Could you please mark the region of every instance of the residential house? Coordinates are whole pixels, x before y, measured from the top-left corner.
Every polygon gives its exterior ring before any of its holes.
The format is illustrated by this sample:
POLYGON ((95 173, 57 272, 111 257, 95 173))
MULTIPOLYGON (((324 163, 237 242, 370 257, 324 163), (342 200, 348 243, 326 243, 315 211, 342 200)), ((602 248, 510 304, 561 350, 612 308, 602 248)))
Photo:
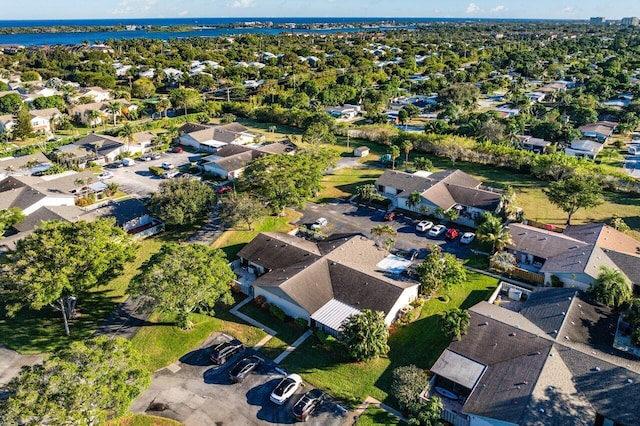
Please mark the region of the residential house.
POLYGON ((100 124, 113 121, 113 114, 117 118, 122 116, 123 111, 131 111, 137 109, 138 106, 130 103, 124 99, 119 99, 112 102, 118 102, 121 106, 121 110, 111 111, 110 106, 111 102, 102 101, 86 104, 81 104, 70 106, 68 109, 68 113, 73 119, 82 124, 94 127, 100 124), (91 118, 91 111, 98 111, 99 115, 97 117, 91 118))
POLYGON ((526 97, 533 103, 538 103, 543 102, 544 99, 546 95, 546 93, 540 92, 530 92, 525 94, 526 97))
POLYGON ((93 102, 103 102, 111 100, 111 93, 109 90, 103 89, 99 87, 87 87, 83 88, 79 88, 77 93, 72 99, 73 102, 77 102, 79 99, 84 97, 93 99, 93 102))
POLYGON ((15 117, 15 116, 11 114, 6 114, 8 115, 0 115, 0 132, 7 132, 11 130, 15 125, 16 124, 15 117))
POLYGON ((569 84, 568 82, 562 81, 557 81, 542 86, 537 89, 537 92, 545 93, 545 94, 557 92, 562 92, 566 91, 569 84))
POLYGON ((585 289, 598 277, 602 266, 621 271, 633 286, 634 292, 640 294, 640 242, 604 224, 570 225, 561 233, 517 223, 511 223, 509 228, 513 243, 507 245, 505 249, 515 255, 519 267, 542 276, 544 284, 551 285, 553 275, 567 286, 585 289))
POLYGON ((608 121, 598 121, 597 123, 589 124, 579 127, 580 131, 585 138, 594 139, 602 143, 606 142, 606 141, 613 133, 617 126, 617 123, 612 122, 608 121))
POLYGON ((105 135, 92 133, 74 143, 58 147, 53 151, 57 161, 66 164, 84 168, 91 162, 101 165, 115 161, 121 153, 125 152, 126 146, 117 138, 105 135))
POLYGON ((50 161, 41 151, 36 153, 17 157, 8 157, 0 158, 0 180, 10 175, 23 175, 28 176, 47 169, 52 165, 50 161))
POLYGON ((357 117, 359 110, 351 106, 344 106, 340 107, 336 106, 334 107, 325 107, 324 110, 330 115, 335 118, 348 120, 357 117))
POLYGON ((212 152, 228 144, 233 144, 242 145, 254 142, 259 135, 250 131, 243 125, 236 123, 214 126, 188 123, 179 128, 179 140, 182 145, 190 146, 198 150, 212 152))
POLYGON ((521 148, 535 153, 540 154, 546 153, 548 147, 552 145, 552 142, 547 141, 543 139, 537 138, 530 136, 516 136, 519 142, 521 148))
POLYGON ((603 149, 603 144, 595 141, 587 140, 575 140, 571 142, 570 146, 564 149, 565 155, 577 157, 582 158, 588 158, 594 160, 597 156, 603 149))
POLYGON ((127 152, 133 154, 145 153, 152 150, 155 137, 157 136, 152 133, 147 131, 138 132, 133 135, 133 142, 126 142, 123 138, 119 137, 118 140, 124 144, 123 152, 127 152))
POLYGON ((495 108, 494 109, 501 117, 505 118, 510 117, 514 117, 520 113, 520 109, 507 105, 503 105, 495 108))
POLYGON ((575 289, 554 289, 531 292, 524 304, 511 310, 494 304, 496 293, 486 302, 480 302, 469 309, 471 320, 467 333, 449 345, 432 367, 431 390, 423 397, 439 396, 445 405, 441 418, 457 426, 576 425, 629 425, 640 424, 640 362, 613 346, 618 314, 593 302, 583 293, 575 289))
POLYGON ((29 112, 31 118, 30 122, 34 132, 39 132, 50 133, 52 130, 52 122, 63 114, 56 108, 47 108, 49 109, 35 110, 29 111, 29 112))
POLYGON ((26 217, 42 207, 63 206, 75 206, 75 196, 68 191, 60 190, 55 185, 39 177, 27 176, 15 176, 11 175, 0 181, 0 210, 12 208, 19 208, 26 217))
POLYGON ((440 209, 446 211, 454 208, 458 213, 458 217, 455 222, 466 226, 475 227, 475 219, 485 212, 498 213, 502 204, 500 193, 481 188, 481 182, 469 175, 459 170, 452 170, 434 173, 424 172, 409 173, 387 170, 375 183, 378 191, 381 195, 391 200, 393 206, 412 211, 433 215, 440 209), (420 202, 415 205, 410 205, 409 198, 413 192, 420 194, 420 202))
POLYGON ((86 220, 94 220, 100 218, 114 218, 117 225, 132 235, 134 240, 140 240, 157 234, 164 231, 164 223, 160 220, 151 216, 150 212, 140 200, 136 198, 129 198, 129 199, 118 201, 112 201, 105 205, 93 210, 83 218, 86 220))
POLYGON ((238 253, 241 265, 258 277, 243 290, 252 297, 263 296, 268 302, 280 307, 289 317, 306 319, 311 325, 335 336, 344 322, 348 317, 366 309, 383 312, 387 326, 395 319, 400 309, 406 306, 418 296, 418 283, 404 279, 396 279, 399 271, 389 272, 388 265, 402 264, 403 260, 394 256, 388 256, 387 252, 376 247, 374 242, 360 235, 336 235, 320 242, 314 242, 298 237, 280 233, 261 233, 238 253))

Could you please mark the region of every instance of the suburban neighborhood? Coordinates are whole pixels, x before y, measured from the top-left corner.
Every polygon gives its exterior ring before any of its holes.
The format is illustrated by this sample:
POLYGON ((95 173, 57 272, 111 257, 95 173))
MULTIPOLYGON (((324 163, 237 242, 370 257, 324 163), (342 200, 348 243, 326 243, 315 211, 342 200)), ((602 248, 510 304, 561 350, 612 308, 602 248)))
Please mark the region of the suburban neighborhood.
MULTIPOLYGON (((312 24, 302 33, 253 33, 200 37, 108 39, 104 43, 0 45, 0 425, 263 425, 306 421, 319 425, 443 425, 466 426, 567 425, 640 425, 640 252, 640 59, 638 21, 592 21, 446 22, 335 26, 312 24)), ((244 23, 241 28, 266 29, 273 24, 244 23)))

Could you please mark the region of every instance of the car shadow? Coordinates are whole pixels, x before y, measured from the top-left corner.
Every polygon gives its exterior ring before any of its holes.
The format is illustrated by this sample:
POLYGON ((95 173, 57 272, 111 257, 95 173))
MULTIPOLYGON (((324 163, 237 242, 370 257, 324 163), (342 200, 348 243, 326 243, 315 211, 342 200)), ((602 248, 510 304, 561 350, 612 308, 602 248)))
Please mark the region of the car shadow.
POLYGON ((291 399, 281 406, 272 403, 269 398, 270 394, 282 378, 274 378, 264 383, 249 390, 246 395, 247 404, 260 407, 257 413, 257 418, 265 422, 283 424, 293 424, 295 422, 290 413, 291 405, 291 400, 299 397, 295 394, 291 399))
POLYGON ((138 170, 134 172, 137 175, 147 177, 157 178, 158 177, 154 175, 148 170, 138 170))
POLYGON ((224 368, 224 365, 214 365, 203 373, 204 384, 227 385, 232 385, 234 384, 229 377, 228 373, 228 369, 224 368))
POLYGON ((182 356, 179 360, 182 363, 194 366, 208 366, 212 364, 209 358, 209 355, 212 349, 210 346, 205 348, 200 348, 192 351, 182 356))

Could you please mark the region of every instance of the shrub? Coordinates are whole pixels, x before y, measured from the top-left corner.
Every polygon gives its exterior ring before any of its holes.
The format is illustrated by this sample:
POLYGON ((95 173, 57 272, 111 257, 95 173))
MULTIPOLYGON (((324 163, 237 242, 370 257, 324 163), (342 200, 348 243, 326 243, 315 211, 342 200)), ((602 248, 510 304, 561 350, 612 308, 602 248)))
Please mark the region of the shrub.
POLYGON ((254 303, 259 306, 263 308, 266 304, 266 299, 264 296, 260 295, 259 295, 254 298, 254 303))
POLYGON ((300 317, 301 318, 296 318, 294 321, 296 325, 302 329, 306 329, 308 326, 308 320, 300 317))
POLYGON ((161 176, 163 175, 165 171, 163 168, 156 166, 151 166, 150 165, 149 170, 154 176, 161 176))
POLYGON ((421 392, 429 388, 429 377, 426 371, 413 365, 396 367, 392 373, 392 383, 391 387, 393 394, 397 400, 401 409, 406 410, 412 403, 419 402, 419 396, 421 392))
POLYGON ((634 345, 640 347, 640 328, 637 328, 632 334, 632 341, 634 345))
POLYGON ((558 277, 556 275, 552 275, 551 278, 551 286, 553 287, 557 287, 562 288, 564 285, 563 281, 558 277))
POLYGON ((269 304, 268 309, 271 315, 272 315, 277 318, 281 321, 284 321, 286 316, 285 312, 279 307, 273 304, 269 304))

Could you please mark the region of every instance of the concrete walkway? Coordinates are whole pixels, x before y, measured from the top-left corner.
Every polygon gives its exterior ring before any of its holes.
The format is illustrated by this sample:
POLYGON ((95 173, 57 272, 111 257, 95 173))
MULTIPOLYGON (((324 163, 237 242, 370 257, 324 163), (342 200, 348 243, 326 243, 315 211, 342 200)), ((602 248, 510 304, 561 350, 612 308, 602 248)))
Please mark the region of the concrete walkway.
POLYGON ((398 418, 402 421, 408 424, 409 422, 401 413, 385 404, 370 396, 367 396, 363 402, 359 407, 354 410, 354 423, 364 412, 370 405, 376 406, 384 410, 398 418))
POLYGON ((293 341, 292 345, 287 347, 285 351, 282 352, 279 356, 275 358, 274 363, 279 364, 283 360, 300 345, 309 337, 314 333, 309 329, 294 342, 293 341))
POLYGON ((256 327, 261 329, 270 335, 270 338, 278 333, 277 332, 264 325, 252 318, 238 311, 242 308, 242 307, 252 302, 252 299, 249 297, 244 300, 232 308, 229 312, 246 322, 256 327))

